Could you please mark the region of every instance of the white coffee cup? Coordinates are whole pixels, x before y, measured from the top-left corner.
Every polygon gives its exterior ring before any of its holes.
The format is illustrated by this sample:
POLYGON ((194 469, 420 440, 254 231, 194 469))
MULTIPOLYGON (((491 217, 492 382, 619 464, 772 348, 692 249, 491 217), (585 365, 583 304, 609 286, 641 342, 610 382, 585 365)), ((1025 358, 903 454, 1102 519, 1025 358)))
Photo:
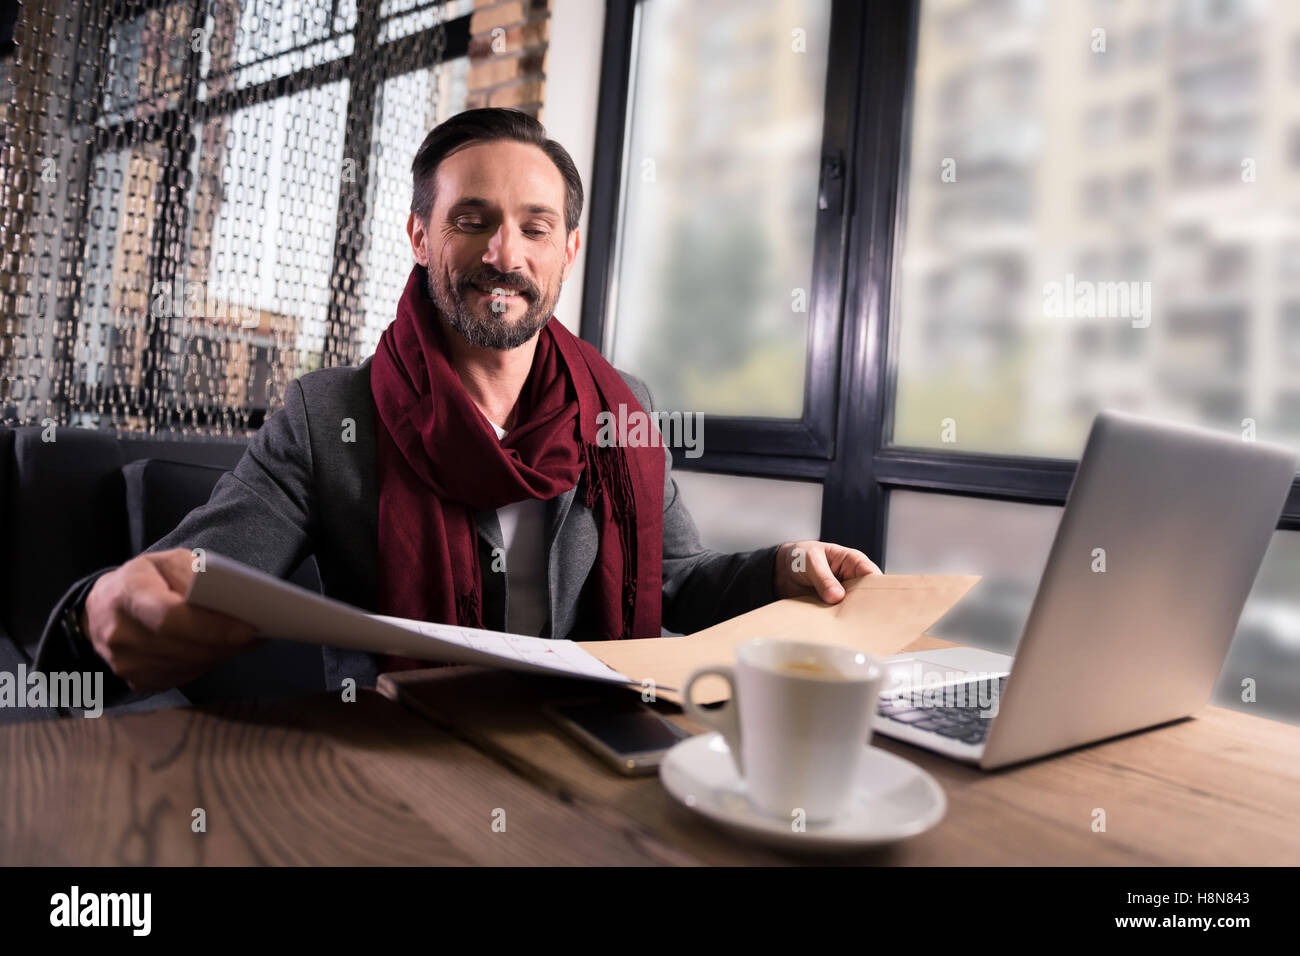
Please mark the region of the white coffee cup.
POLYGON ((718 730, 727 743, 752 804, 764 813, 792 820, 800 809, 809 823, 831 819, 847 802, 870 736, 883 674, 879 659, 850 648, 759 637, 738 645, 736 665, 699 668, 687 680, 682 694, 685 710, 695 719, 718 730), (718 710, 704 710, 692 698, 693 685, 708 674, 721 677, 731 685, 731 700, 718 710))

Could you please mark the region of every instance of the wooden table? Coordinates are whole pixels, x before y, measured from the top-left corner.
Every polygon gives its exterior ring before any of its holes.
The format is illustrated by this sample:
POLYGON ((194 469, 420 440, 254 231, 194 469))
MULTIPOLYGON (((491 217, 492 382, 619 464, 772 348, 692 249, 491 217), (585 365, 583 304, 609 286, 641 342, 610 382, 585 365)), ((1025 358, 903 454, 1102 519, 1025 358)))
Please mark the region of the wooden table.
MULTIPOLYGON (((13 865, 448 864, 782 864, 800 861, 732 838, 671 799, 655 777, 625 779, 609 770, 538 714, 537 701, 567 684, 470 667, 392 674, 350 703, 333 694, 111 717, 26 723, 0 729, 0 863, 13 865), (195 808, 202 808, 207 832, 194 832, 195 808)), ((916 762, 940 780, 950 801, 947 816, 934 830, 910 841, 840 860, 852 864, 1035 864, 1244 865, 1300 863, 1300 728, 1209 706, 1194 718, 989 774, 877 736, 876 744, 916 762), (1106 811, 1106 832, 1093 831, 1094 808, 1106 811)), ((923 637, 910 650, 949 645, 923 637)), ((670 717, 692 730, 702 729, 678 713, 670 717)))

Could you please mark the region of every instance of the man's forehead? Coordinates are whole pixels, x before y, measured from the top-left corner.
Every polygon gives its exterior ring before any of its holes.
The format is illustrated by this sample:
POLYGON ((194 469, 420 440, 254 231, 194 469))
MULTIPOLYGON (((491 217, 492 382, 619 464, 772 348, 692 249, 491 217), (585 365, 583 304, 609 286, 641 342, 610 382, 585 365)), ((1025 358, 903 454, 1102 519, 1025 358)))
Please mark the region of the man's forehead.
MULTIPOLYGON (((540 149, 529 144, 505 142, 475 143, 459 149, 445 157, 438 168, 440 198, 447 203, 461 203, 465 200, 485 200, 489 206, 504 200, 519 205, 545 206, 554 212, 556 203, 563 201, 565 187, 561 174, 549 157, 540 149)), ((482 201, 472 205, 485 205, 482 201)))

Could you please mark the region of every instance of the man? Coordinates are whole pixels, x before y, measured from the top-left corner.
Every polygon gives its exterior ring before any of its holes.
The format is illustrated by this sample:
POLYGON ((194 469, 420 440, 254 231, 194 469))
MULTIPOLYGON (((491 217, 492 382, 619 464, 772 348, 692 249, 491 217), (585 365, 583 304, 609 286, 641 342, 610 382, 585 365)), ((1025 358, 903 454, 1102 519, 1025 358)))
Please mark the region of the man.
MULTIPOLYGON (((618 371, 551 316, 580 245, 581 182, 572 160, 535 120, 517 111, 479 108, 459 114, 431 131, 413 161, 413 202, 407 226, 416 265, 374 357, 358 367, 317 370, 290 384, 283 408, 267 419, 235 469, 220 479, 210 499, 144 555, 74 586, 39 651, 37 665, 49 669, 77 669, 76 661, 102 661, 130 691, 149 692, 180 686, 257 642, 249 625, 184 604, 197 549, 220 553, 278 576, 288 576, 308 555, 315 555, 325 594, 377 613, 573 639, 658 637, 662 626, 689 633, 783 596, 814 592, 829 603, 843 598, 839 580, 880 571, 861 551, 808 540, 730 556, 704 549, 670 473, 671 454, 654 443, 600 440, 597 417, 620 409, 654 411, 641 381, 618 371)), ((324 685, 335 689, 348 677, 370 687, 381 670, 415 664, 325 647, 324 685)))

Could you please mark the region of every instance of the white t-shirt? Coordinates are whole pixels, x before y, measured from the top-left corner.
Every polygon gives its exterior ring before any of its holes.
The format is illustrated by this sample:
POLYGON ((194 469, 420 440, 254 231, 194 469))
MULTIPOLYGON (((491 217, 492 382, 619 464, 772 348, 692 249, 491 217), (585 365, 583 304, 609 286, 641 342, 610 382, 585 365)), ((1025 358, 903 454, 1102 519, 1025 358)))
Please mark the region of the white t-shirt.
MULTIPOLYGON (((546 501, 530 498, 498 508, 497 515, 503 538, 508 590, 506 632, 534 636, 538 636, 549 617, 546 553, 546 501)), ((506 435, 505 430, 491 423, 500 440, 506 435)))

